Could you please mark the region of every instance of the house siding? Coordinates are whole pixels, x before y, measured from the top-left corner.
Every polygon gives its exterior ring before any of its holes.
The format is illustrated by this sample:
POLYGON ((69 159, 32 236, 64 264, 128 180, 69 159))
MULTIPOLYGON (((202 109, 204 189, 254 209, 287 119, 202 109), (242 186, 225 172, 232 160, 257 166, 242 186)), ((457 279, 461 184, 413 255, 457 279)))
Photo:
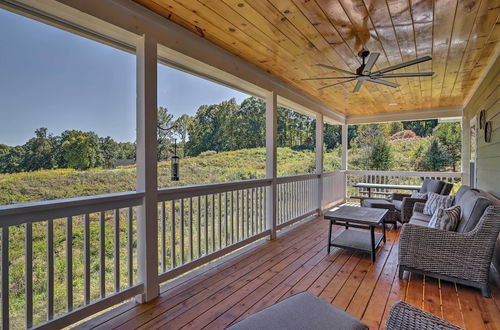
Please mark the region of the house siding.
MULTIPOLYGON (((467 123, 476 115, 478 119, 481 110, 486 110, 486 120, 492 122, 492 139, 490 143, 486 143, 484 139, 485 132, 484 129, 477 129, 477 154, 476 158, 477 176, 477 187, 500 197, 500 57, 498 57, 486 76, 464 109, 464 122, 467 123)), ((464 171, 467 179, 469 176, 469 167, 464 163, 464 171)), ((464 148, 471 148, 467 142, 464 148)), ((468 135, 468 129, 464 133, 468 135)))
MULTIPOLYGON (((486 143, 484 139, 485 132, 484 129, 477 129, 477 150, 476 163, 477 187, 500 197, 500 56, 499 56, 470 100, 463 110, 464 119, 463 160, 463 169, 465 182, 469 181, 469 170, 468 161, 470 157, 469 130, 469 124, 471 119, 475 116, 479 117, 480 110, 486 110, 486 120, 492 122, 492 138, 490 143, 486 143)), ((493 263, 497 272, 496 281, 500 284, 500 278, 498 275, 500 272, 500 234, 497 239, 495 251, 493 259, 493 263)))

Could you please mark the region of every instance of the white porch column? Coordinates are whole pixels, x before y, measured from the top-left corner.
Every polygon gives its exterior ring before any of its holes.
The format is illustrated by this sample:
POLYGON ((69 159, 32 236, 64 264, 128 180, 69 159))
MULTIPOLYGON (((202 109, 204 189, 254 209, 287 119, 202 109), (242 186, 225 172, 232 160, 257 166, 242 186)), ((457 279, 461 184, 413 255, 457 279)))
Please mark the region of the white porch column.
POLYGON ((322 209, 323 203, 323 170, 324 166, 323 161, 323 151, 324 129, 324 120, 323 115, 318 113, 316 116, 316 173, 319 174, 318 187, 318 211, 320 214, 322 209))
POLYGON ((137 154, 136 158, 137 170, 136 188, 138 192, 145 192, 142 205, 137 208, 138 272, 138 281, 144 283, 144 294, 138 299, 142 302, 148 302, 159 295, 158 270, 157 197, 157 41, 148 35, 143 35, 138 41, 136 53, 137 69, 137 106, 136 110, 137 140, 137 154))
POLYGON ((268 94, 266 98, 266 178, 272 179, 272 182, 270 186, 266 188, 266 229, 271 230, 270 239, 275 239, 276 237, 277 211, 276 213, 277 203, 277 183, 276 179, 277 175, 277 94, 273 91, 268 94))
POLYGON ((462 143, 461 158, 461 162, 462 182, 463 184, 470 185, 470 163, 471 165, 470 159, 471 155, 470 136, 470 130, 471 126, 470 123, 470 119, 463 115, 462 114, 462 119, 461 124, 462 128, 461 133, 462 133, 461 137, 462 143))
POLYGON ((341 169, 343 170, 347 170, 348 166, 348 126, 347 124, 343 124, 342 126, 341 124, 342 130, 341 134, 342 152, 342 160, 341 169))

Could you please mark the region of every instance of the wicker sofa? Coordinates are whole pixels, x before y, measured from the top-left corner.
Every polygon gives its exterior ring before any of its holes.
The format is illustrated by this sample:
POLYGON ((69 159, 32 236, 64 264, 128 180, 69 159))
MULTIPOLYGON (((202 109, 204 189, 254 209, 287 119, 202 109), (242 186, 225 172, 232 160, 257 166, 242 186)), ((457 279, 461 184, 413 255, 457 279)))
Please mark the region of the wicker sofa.
POLYGON ((455 197, 454 205, 459 205, 461 209, 461 220, 456 232, 441 230, 427 227, 431 217, 423 213, 424 203, 415 203, 410 221, 403 226, 400 236, 399 257, 399 277, 403 279, 404 271, 414 272, 479 288, 484 296, 489 296, 488 289, 488 283, 491 263, 496 241, 500 230, 500 203, 495 197, 483 191, 477 190, 464 185, 460 188, 455 197))
MULTIPOLYGON (((414 204, 420 202, 425 203, 426 199, 416 198, 412 198, 411 194, 397 193, 394 192, 391 199, 385 199, 369 198, 361 200, 361 205, 365 207, 383 208, 389 210, 392 218, 390 222, 394 222, 398 221, 404 224, 408 222, 412 214, 414 204)), ((434 192, 443 195, 449 195, 453 187, 453 183, 447 183, 442 181, 430 179, 425 179, 423 182, 419 192, 422 193, 434 192)))

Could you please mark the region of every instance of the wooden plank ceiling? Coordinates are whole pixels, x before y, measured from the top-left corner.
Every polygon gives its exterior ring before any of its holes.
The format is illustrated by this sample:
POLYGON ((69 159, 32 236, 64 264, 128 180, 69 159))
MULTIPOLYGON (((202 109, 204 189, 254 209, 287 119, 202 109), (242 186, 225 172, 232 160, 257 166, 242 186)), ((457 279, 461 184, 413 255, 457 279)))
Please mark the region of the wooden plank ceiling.
POLYGON ((254 64, 301 90, 328 106, 349 115, 433 108, 462 105, 490 62, 497 57, 500 38, 500 0, 245 0, 135 0, 135 1, 254 64), (397 82, 401 87, 395 88, 365 82, 359 93, 352 93, 354 82, 320 90, 317 89, 332 81, 302 81, 303 78, 333 75, 333 71, 316 66, 317 63, 333 65, 352 72, 361 64, 356 54, 363 48, 381 54, 375 66, 377 70, 406 61, 430 55, 433 60, 393 72, 435 72, 434 77, 398 78, 386 80, 397 82))

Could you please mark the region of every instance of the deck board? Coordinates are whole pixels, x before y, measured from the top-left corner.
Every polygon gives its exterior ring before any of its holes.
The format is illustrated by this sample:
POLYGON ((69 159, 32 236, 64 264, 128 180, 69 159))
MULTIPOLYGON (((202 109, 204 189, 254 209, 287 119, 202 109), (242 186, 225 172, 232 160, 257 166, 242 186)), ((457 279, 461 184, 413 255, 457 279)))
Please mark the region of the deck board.
MULTIPOLYGON (((362 320, 373 329, 384 328, 391 305, 398 300, 404 300, 444 318, 457 325, 471 329, 500 329, 500 312, 496 299, 500 291, 496 287, 492 289, 493 298, 483 298, 478 290, 418 275, 405 276, 401 281, 397 274, 399 231, 393 230, 388 231, 388 241, 378 250, 376 263, 371 262, 369 254, 334 248, 329 256, 326 252, 327 222, 318 217, 279 236, 278 240, 266 242, 234 258, 199 273, 191 279, 162 291, 161 296, 153 301, 142 305, 129 302, 78 326, 80 328, 123 329, 152 328, 221 329, 298 292, 309 291, 362 320)), ((337 227, 333 235, 338 235, 343 229, 337 227)))

